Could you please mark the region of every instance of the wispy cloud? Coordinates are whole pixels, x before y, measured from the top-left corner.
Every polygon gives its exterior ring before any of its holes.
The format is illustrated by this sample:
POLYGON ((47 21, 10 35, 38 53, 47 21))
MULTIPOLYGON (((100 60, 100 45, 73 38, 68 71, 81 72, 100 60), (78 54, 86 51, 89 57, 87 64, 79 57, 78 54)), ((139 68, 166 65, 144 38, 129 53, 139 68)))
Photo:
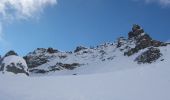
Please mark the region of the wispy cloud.
POLYGON ((57 3, 56 0, 0 0, 0 18, 1 16, 2 20, 11 19, 22 19, 33 18, 37 16, 37 14, 41 13, 45 7, 51 5, 55 5, 57 3))
POLYGON ((170 6, 170 0, 132 0, 135 1, 143 1, 147 3, 157 3, 164 7, 166 7, 170 6))
POLYGON ((40 17, 40 15, 43 11, 45 7, 50 6, 57 4, 57 0, 0 0, 0 44, 3 39, 4 38, 2 38, 4 34, 3 33, 3 26, 1 26, 5 23, 11 22, 19 20, 27 20, 37 18, 37 16, 40 17))
POLYGON ((2 31, 2 26, 0 22, 0 42, 2 39, 2 34, 3 36, 2 31))

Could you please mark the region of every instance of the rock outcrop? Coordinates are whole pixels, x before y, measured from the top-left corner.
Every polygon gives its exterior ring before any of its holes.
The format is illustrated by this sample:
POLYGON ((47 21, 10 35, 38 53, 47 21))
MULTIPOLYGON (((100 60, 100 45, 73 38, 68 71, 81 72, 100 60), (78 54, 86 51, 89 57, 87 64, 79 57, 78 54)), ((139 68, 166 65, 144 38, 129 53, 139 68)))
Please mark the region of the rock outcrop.
POLYGON ((88 48, 81 46, 79 46, 75 48, 77 49, 74 50, 74 53, 76 53, 82 50, 84 50, 88 48))
POLYGON ((0 71, 4 72, 2 73, 10 72, 15 74, 19 74, 22 73, 28 75, 29 75, 28 68, 26 63, 24 59, 23 58, 18 56, 17 53, 13 52, 15 51, 11 51, 7 53, 1 60, 0 67, 0 71))
POLYGON ((154 62, 161 57, 162 54, 161 53, 159 49, 157 48, 152 47, 148 48, 148 50, 144 52, 135 59, 135 62, 136 60, 139 64, 144 63, 150 63, 154 62))
POLYGON ((4 57, 11 56, 9 55, 14 55, 18 56, 18 55, 15 51, 11 50, 10 51, 6 53, 4 57))
POLYGON ((51 54, 54 53, 58 53, 59 51, 55 49, 51 48, 49 48, 48 47, 47 52, 51 54))
POLYGON ((166 43, 159 41, 153 39, 146 33, 145 32, 139 25, 135 24, 134 26, 133 24, 132 31, 131 30, 128 34, 128 39, 133 41, 135 42, 135 46, 136 47, 132 48, 126 52, 124 52, 124 55, 127 56, 131 56, 136 53, 137 53, 141 50, 146 49, 144 48, 148 48, 150 49, 146 52, 142 54, 137 58, 136 59, 138 60, 135 60, 141 63, 143 62, 144 63, 152 63, 150 62, 154 61, 159 58, 161 54, 160 55, 160 50, 157 48, 153 48, 155 47, 167 46, 167 43, 166 43), (158 56, 153 56, 153 54, 157 55, 158 56), (150 48, 151 46, 152 48, 150 48))
POLYGON ((56 52, 57 51, 50 48, 48 49, 42 48, 38 48, 32 52, 31 51, 28 55, 24 56, 24 60, 25 59, 28 66, 28 68, 33 68, 39 66, 48 62, 48 58, 49 59, 53 57, 53 55, 49 55, 56 52))

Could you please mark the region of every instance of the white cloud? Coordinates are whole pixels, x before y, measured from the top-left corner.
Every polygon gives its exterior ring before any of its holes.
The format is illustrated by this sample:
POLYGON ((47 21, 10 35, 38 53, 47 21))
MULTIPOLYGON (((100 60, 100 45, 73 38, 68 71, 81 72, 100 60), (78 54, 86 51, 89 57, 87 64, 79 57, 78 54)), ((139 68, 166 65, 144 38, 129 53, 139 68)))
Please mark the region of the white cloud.
POLYGON ((2 20, 17 19, 22 19, 33 18, 37 16, 37 14, 41 13, 43 11, 44 7, 51 5, 55 5, 57 3, 56 0, 0 0, 0 18, 1 16, 2 20))
POLYGON ((0 22, 0 41, 2 41, 3 34, 2 31, 2 24, 0 22))
POLYGON ((9 23, 7 22, 12 22, 18 20, 27 20, 37 18, 39 18, 39 15, 43 12, 44 8, 48 6, 52 6, 56 4, 57 4, 57 0, 0 0, 0 45, 5 44, 4 41, 5 41, 3 37, 4 36, 3 32, 3 28, 2 24, 9 23))
POLYGON ((145 0, 146 3, 158 3, 163 6, 170 6, 170 0, 145 0))

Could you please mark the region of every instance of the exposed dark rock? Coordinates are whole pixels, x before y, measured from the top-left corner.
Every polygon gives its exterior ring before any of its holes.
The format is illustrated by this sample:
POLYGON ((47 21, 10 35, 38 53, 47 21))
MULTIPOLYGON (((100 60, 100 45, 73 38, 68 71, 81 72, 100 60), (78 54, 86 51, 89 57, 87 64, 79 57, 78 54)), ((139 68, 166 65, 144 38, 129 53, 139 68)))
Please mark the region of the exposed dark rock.
POLYGON ((42 69, 31 69, 33 70, 29 70, 29 72, 42 74, 50 72, 42 69))
POLYGON ((75 74, 71 74, 73 75, 77 75, 76 72, 75 74))
POLYGON ((67 51, 66 53, 70 54, 74 53, 72 51, 67 51))
POLYGON ((156 40, 152 40, 151 43, 152 46, 156 47, 163 46, 167 46, 167 43, 161 42, 156 40))
POLYGON ((137 61, 139 64, 144 63, 151 63, 155 61, 160 58, 162 54, 161 54, 159 49, 157 48, 152 47, 150 48, 146 51, 144 52, 134 60, 137 61))
POLYGON ((0 64, 0 71, 4 71, 4 67, 5 65, 4 64, 0 64))
MULTIPOLYGON (((56 63, 56 65, 52 66, 49 67, 48 70, 49 68, 48 72, 52 72, 53 70, 53 72, 63 70, 63 69, 72 70, 80 66, 82 66, 78 63, 66 64, 59 62, 61 63, 56 63)), ((46 70, 46 72, 47 72, 47 71, 46 70)))
POLYGON ((66 69, 71 70, 72 70, 80 66, 80 64, 78 63, 66 64, 60 63, 55 64, 58 66, 60 66, 66 69))
POLYGON ((138 52, 139 50, 137 48, 133 48, 129 50, 130 51, 124 52, 125 57, 126 56, 130 56, 133 55, 133 54, 138 52))
POLYGON ((37 52, 42 53, 44 53, 48 50, 44 48, 38 48, 32 52, 34 53, 32 54, 36 54, 37 52))
POLYGON ((66 55, 60 55, 59 58, 62 59, 66 58, 68 56, 66 55))
POLYGON ((132 28, 132 31, 128 33, 128 38, 130 39, 132 38, 137 39, 140 35, 141 37, 142 33, 144 33, 144 31, 139 25, 135 24, 134 24, 132 28))
MULTIPOLYGON (((6 66, 6 70, 7 72, 11 72, 15 74, 23 73, 27 75, 28 77, 29 73, 23 68, 26 67, 21 64, 23 63, 16 63, 18 64, 12 63, 11 64, 6 66)), ((5 66, 5 64, 2 64, 1 67, 1 71, 3 71, 5 66)))
POLYGON ((162 59, 159 61, 164 61, 166 59, 162 59))
POLYGON ((49 72, 54 71, 52 72, 63 70, 61 68, 56 65, 52 66, 50 66, 50 68, 49 72))
POLYGON ((1 67, 2 61, 3 60, 1 56, 0 57, 0 71, 3 71, 3 68, 1 67))
POLYGON ((88 53, 88 51, 83 51, 83 53, 88 53))
POLYGON ((83 50, 87 49, 88 48, 81 46, 80 46, 76 47, 76 49, 74 51, 75 53, 80 51, 83 50))
POLYGON ((34 68, 43 64, 47 63, 48 61, 49 60, 45 57, 39 56, 33 56, 35 57, 31 56, 25 56, 24 59, 25 59, 28 66, 28 68, 34 68))
POLYGON ((39 69, 30 69, 29 72, 33 73, 44 74, 45 73, 59 71, 64 69, 71 70, 72 70, 82 65, 78 63, 67 64, 61 63, 57 63, 53 66, 49 66, 48 69, 49 70, 39 69))
POLYGON ((59 52, 60 51, 50 48, 47 49, 43 48, 37 48, 37 49, 32 52, 31 52, 27 55, 23 57, 25 59, 28 66, 28 68, 34 68, 39 66, 48 62, 48 60, 55 57, 54 55, 50 55, 47 53, 51 53, 50 54, 59 52))
POLYGON ((135 32, 137 30, 141 29, 141 27, 139 25, 135 24, 134 24, 132 28, 132 31, 135 32))
POLYGON ((127 40, 123 37, 121 37, 117 39, 117 48, 121 47, 121 46, 125 43, 123 42, 127 40))
POLYGON ((129 32, 128 37, 130 39, 131 39, 136 42, 136 44, 135 48, 131 48, 131 49, 125 52, 124 51, 124 55, 130 56, 136 53, 140 50, 150 47, 157 47, 164 46, 168 45, 166 43, 154 40, 146 33, 144 31, 140 26, 135 24, 135 26, 134 24, 131 32, 129 32))
POLYGON ((55 49, 51 48, 48 48, 47 51, 49 53, 58 53, 59 51, 55 49))
POLYGON ((15 51, 11 50, 12 51, 7 52, 4 57, 10 56, 13 55, 19 56, 18 55, 15 51))

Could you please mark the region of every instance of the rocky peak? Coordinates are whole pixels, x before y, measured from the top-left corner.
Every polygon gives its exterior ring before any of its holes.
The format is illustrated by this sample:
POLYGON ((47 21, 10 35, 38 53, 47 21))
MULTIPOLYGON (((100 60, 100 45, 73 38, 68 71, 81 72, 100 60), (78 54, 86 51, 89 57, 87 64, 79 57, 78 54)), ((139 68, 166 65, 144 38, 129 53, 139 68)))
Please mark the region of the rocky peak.
MULTIPOLYGON (((134 39, 137 40, 138 39, 142 36, 146 34, 144 31, 139 25, 135 24, 134 24, 132 28, 132 32, 131 30, 128 34, 128 38, 130 39, 134 39)), ((149 35, 149 37, 150 37, 150 36, 149 35)))
POLYGON ((161 53, 158 47, 157 49, 157 47, 165 46, 169 45, 167 43, 152 39, 139 25, 135 24, 134 24, 132 28, 132 32, 131 30, 128 34, 128 40, 130 40, 134 41, 135 45, 135 47, 128 50, 129 51, 124 52, 124 55, 130 56, 134 54, 139 52, 140 50, 144 50, 145 48, 149 49, 147 51, 143 53, 138 57, 137 57, 135 61, 138 61, 138 63, 151 63, 161 57, 161 53))
POLYGON ((88 48, 81 46, 80 46, 76 47, 76 49, 74 51, 75 53, 80 51, 83 50, 87 49, 88 48))
POLYGON ((19 56, 18 55, 15 51, 11 50, 10 51, 6 53, 4 57, 10 56, 13 55, 19 56))
POLYGON ((167 44, 163 42, 159 41, 153 39, 146 33, 145 32, 139 25, 135 24, 134 24, 132 28, 132 32, 131 30, 128 34, 128 39, 130 40, 134 40, 135 42, 135 46, 136 44, 135 48, 133 48, 127 52, 125 52, 125 55, 131 56, 132 55, 135 53, 137 53, 139 50, 144 49, 150 47, 155 47, 166 46, 167 44))
POLYGON ((24 57, 24 58, 26 61, 29 68, 33 68, 41 65, 47 63, 49 59, 51 59, 56 58, 56 54, 60 52, 56 49, 50 48, 45 49, 47 48, 37 48, 37 49, 32 52, 31 52, 25 56, 24 57))
POLYGON ((127 42, 127 39, 124 37, 119 37, 117 40, 117 48, 121 47, 123 45, 127 42))
POLYGON ((50 47, 50 48, 47 49, 47 52, 51 54, 54 53, 58 53, 59 51, 50 47))

